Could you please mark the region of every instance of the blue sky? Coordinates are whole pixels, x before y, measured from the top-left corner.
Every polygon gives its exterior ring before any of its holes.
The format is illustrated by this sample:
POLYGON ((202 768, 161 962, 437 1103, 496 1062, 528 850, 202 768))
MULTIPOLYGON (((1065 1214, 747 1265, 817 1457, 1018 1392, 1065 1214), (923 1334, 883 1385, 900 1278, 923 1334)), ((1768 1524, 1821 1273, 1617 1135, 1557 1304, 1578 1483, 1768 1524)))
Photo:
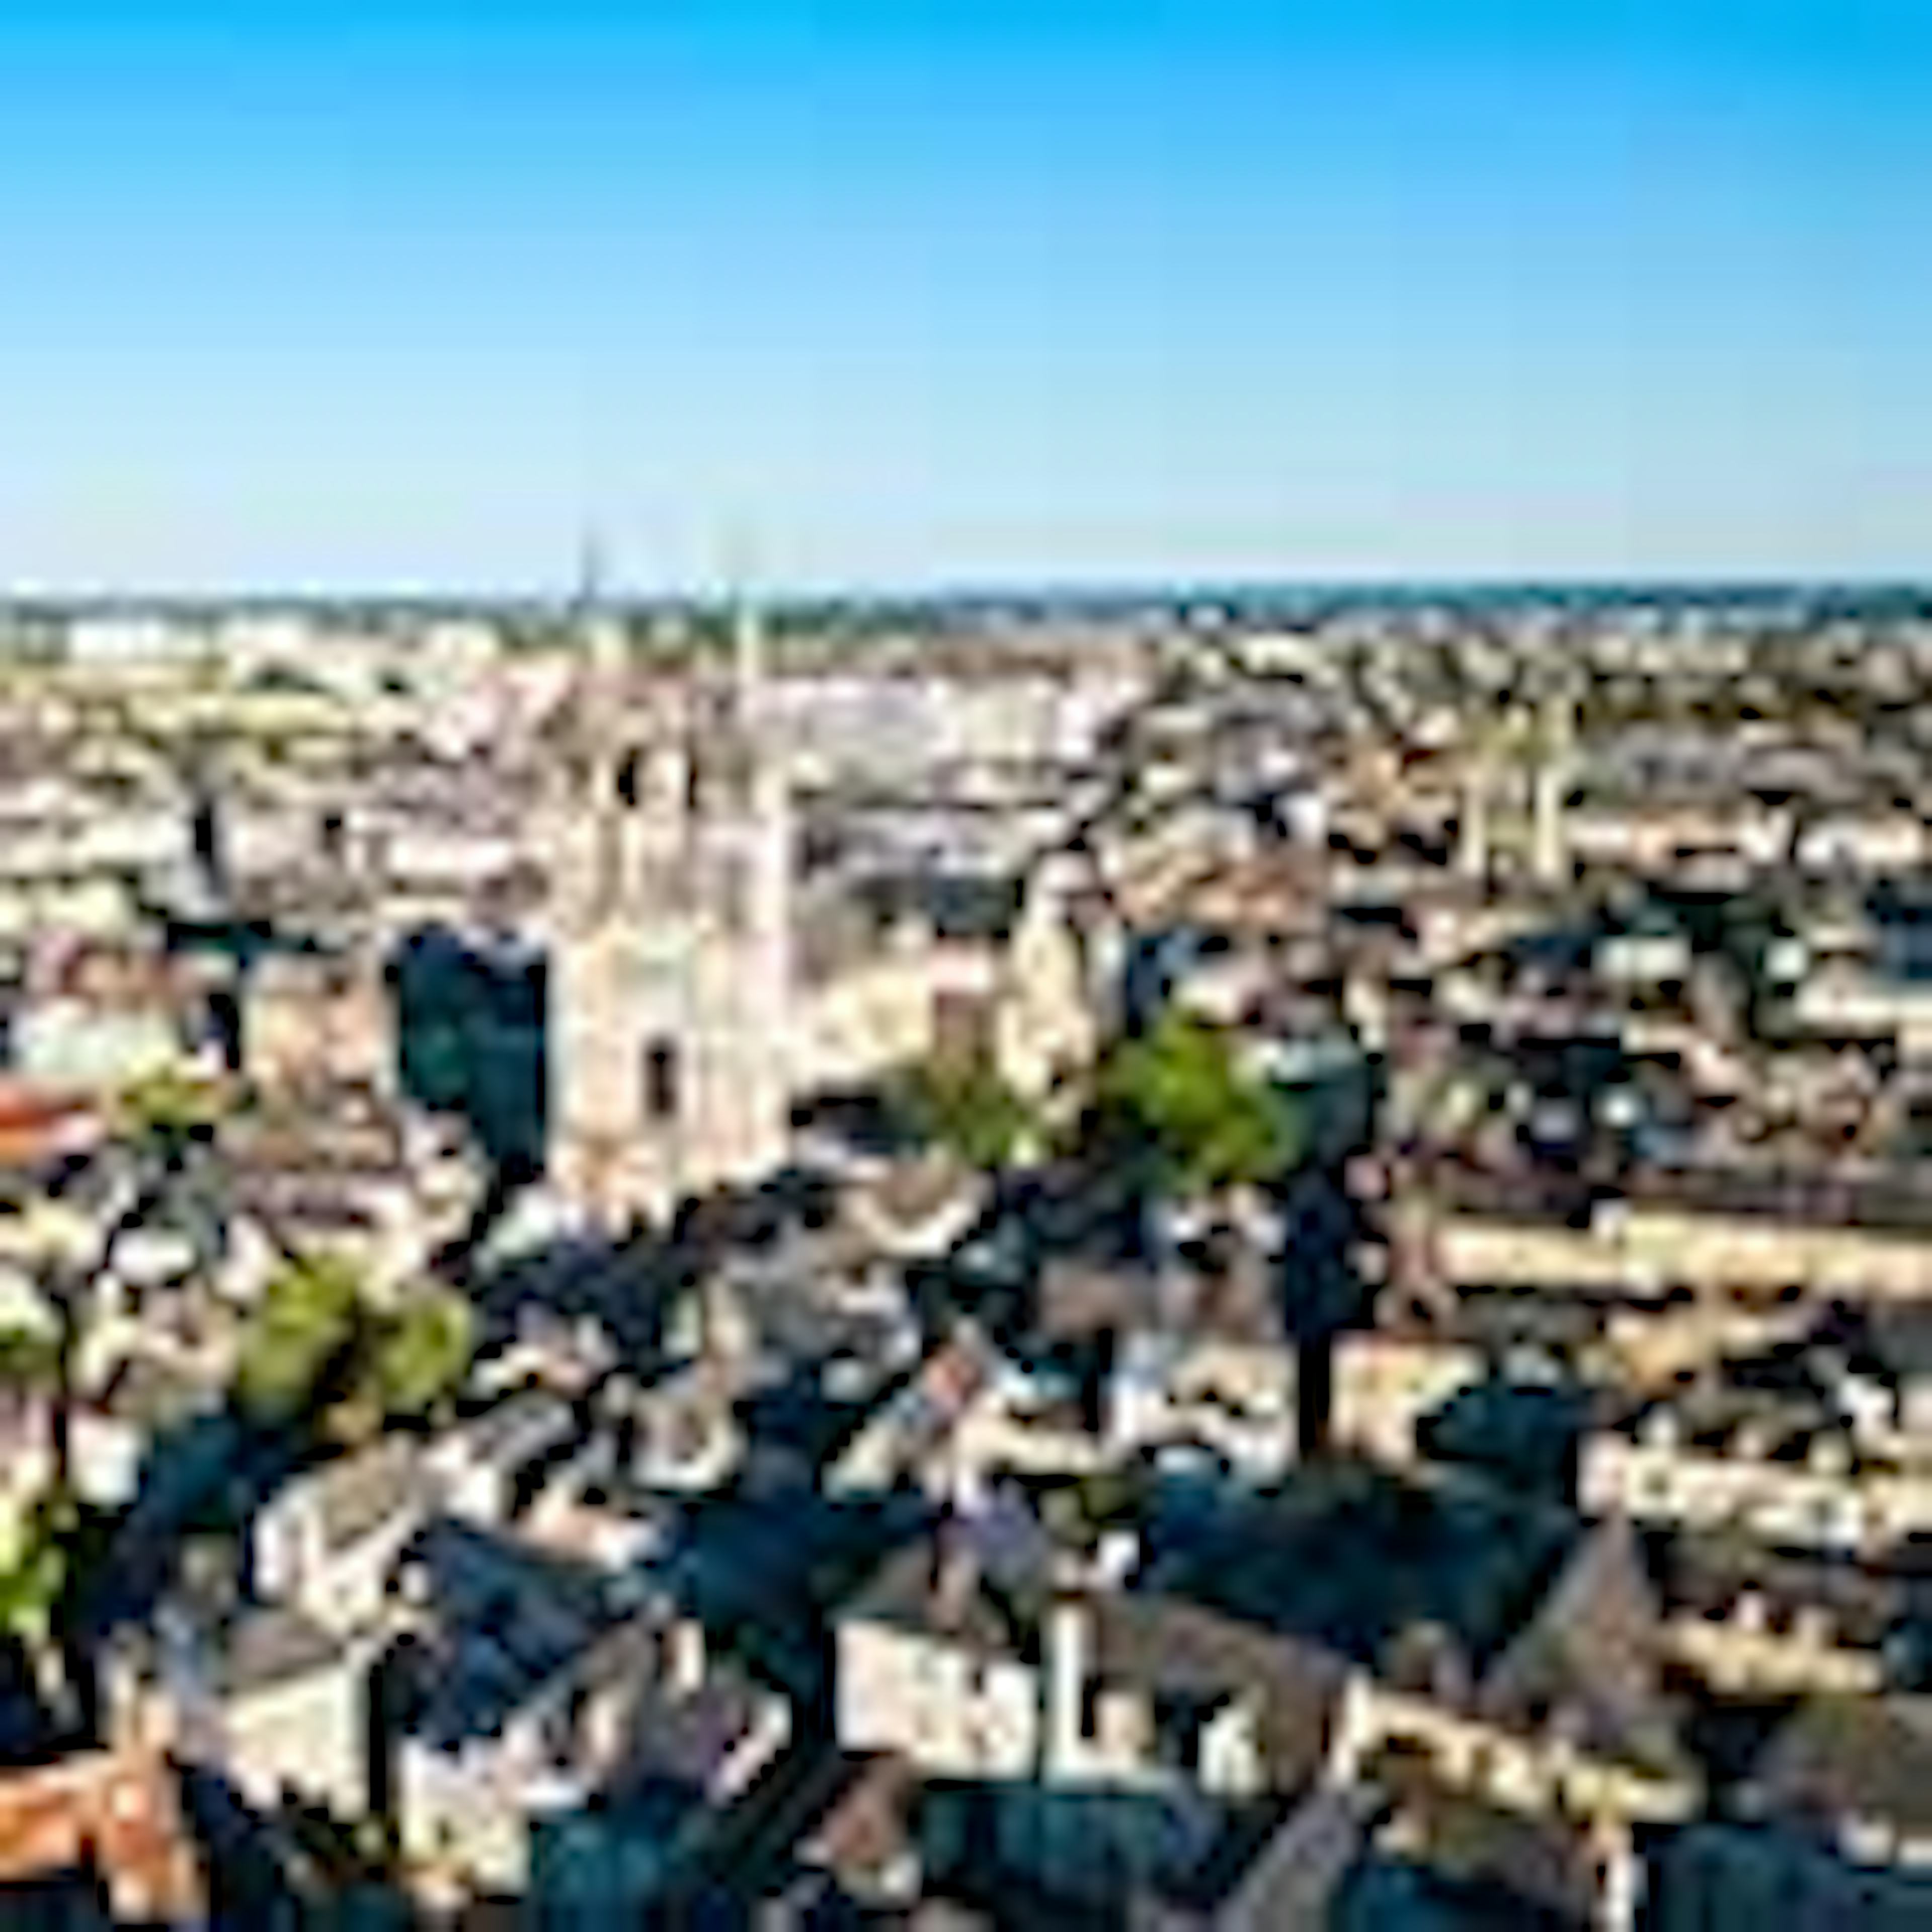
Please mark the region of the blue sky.
POLYGON ((592 524, 637 588, 712 581, 734 554, 772 583, 916 584, 1016 578, 1932 573, 1932 8, 1921 0, 308 0, 227 8, 182 0, 5 0, 0 5, 0 584, 26 588, 556 585, 592 524))

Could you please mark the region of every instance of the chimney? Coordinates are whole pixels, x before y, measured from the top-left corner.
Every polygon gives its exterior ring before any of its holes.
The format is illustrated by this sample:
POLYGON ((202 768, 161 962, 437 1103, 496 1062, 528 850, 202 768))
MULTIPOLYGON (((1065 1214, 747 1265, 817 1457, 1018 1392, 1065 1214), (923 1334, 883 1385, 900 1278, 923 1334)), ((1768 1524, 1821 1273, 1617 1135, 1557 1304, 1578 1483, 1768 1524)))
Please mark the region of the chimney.
POLYGON ((1444 1637, 1432 1657, 1430 1673, 1430 1693, 1436 1700, 1454 1711, 1466 1710, 1473 1687, 1468 1663, 1454 1637, 1444 1637))
POLYGON ((1574 703, 1553 700, 1545 706, 1540 726, 1546 741, 1536 768, 1534 782, 1533 859, 1537 876, 1544 884, 1560 884, 1568 868, 1569 856, 1565 818, 1569 781, 1569 764, 1576 728, 1576 712, 1574 703))
POLYGON ((671 1624, 666 1634, 665 1688, 673 1696, 682 1699, 694 1696, 704 1687, 706 1669, 706 1648, 704 1626, 694 1618, 680 1618, 671 1624))
POLYGON ((977 1558, 970 1538, 956 1520, 950 1517, 939 1528, 933 1546, 932 1594, 936 1620, 942 1628, 954 1628, 964 1618, 978 1584, 977 1558))
POLYGON ((1154 1744, 1154 1722, 1150 1704, 1145 1694, 1133 1688, 1114 1688, 1104 1690, 1096 1700, 1096 1755, 1103 1774, 1111 1778, 1132 1775, 1147 1763, 1154 1744))
POLYGON ((1489 867, 1489 818, 1486 774, 1472 772, 1465 777, 1459 818, 1458 862, 1464 876, 1480 881, 1486 879, 1489 867))
POLYGON ((1084 1720, 1090 1634, 1088 1607, 1084 1601, 1076 1596, 1057 1598, 1049 1610, 1044 1660, 1047 1678, 1048 1706, 1045 1772, 1048 1777, 1076 1775, 1087 1755, 1084 1720))
POLYGON ((1800 1605, 1794 1614, 1792 1634, 1798 1642, 1813 1648, 1823 1649, 1832 1648, 1837 1642, 1838 1633, 1834 1620, 1828 1606, 1816 1604, 1800 1605))
POLYGON ((627 1740, 633 1711, 629 1687, 620 1684, 609 1684, 601 1686, 588 1700, 581 1714, 579 1736, 580 1760, 597 1775, 605 1774, 620 1761, 627 1740))
MULTIPOLYGON (((100 1666, 102 1714, 107 1750, 116 1754, 135 1754, 152 1742, 158 1714, 159 1670, 154 1655, 154 1639, 124 1635, 104 1652, 100 1666)), ((58 1695, 58 1684, 43 1683, 43 1691, 58 1695)))
POLYGON ((1142 1552, 1139 1534, 1130 1528, 1108 1529, 1099 1537, 1091 1572, 1096 1584, 1105 1589, 1118 1589, 1124 1586, 1139 1564, 1142 1552))

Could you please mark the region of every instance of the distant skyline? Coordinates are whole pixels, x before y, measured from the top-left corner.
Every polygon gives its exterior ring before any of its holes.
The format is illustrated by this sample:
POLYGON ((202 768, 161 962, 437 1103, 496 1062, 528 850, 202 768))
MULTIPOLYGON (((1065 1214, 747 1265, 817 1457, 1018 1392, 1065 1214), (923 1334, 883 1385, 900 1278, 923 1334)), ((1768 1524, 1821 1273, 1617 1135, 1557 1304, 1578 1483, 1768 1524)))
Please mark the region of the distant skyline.
POLYGON ((627 593, 714 587, 734 573, 776 590, 1165 581, 1932 578, 1932 9, 1918 0, 1635 0, 1586 7, 1497 0, 298 0, 250 12, 208 0, 11 0, 0 34, 0 592, 560 590, 593 530, 627 593))

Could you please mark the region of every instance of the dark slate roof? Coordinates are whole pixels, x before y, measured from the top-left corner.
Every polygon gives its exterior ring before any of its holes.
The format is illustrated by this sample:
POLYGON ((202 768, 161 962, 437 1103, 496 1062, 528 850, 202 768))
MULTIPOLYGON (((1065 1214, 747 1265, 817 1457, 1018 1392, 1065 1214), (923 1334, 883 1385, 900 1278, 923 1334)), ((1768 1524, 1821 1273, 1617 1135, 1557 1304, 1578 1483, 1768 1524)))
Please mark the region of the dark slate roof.
POLYGON ((1687 1758, 1680 1734, 1681 1714, 1664 1691, 1658 1603, 1636 1534, 1628 1523, 1612 1521, 1594 1526, 1576 1547, 1546 1598, 1500 1658, 1480 1687, 1480 1706, 1498 1723, 1534 1730, 1549 1714, 1562 1714, 1579 1743, 1605 1756, 1666 1774, 1684 1770, 1687 1758))
POLYGON ((1159 1700, 1169 1696, 1212 1702, 1250 1693, 1260 1700, 1259 1742, 1275 1790, 1298 1792, 1314 1780, 1324 1760, 1330 1720, 1341 1694, 1346 1666, 1334 1654, 1185 1601, 1130 1592, 1095 1600, 1093 1664, 1102 1681, 1130 1683, 1159 1700))
POLYGON ((1712 1616, 1726 1612, 1748 1592, 1763 1599, 1774 1621, 1810 1606, 1828 1612, 1841 1640, 1859 1648, 1876 1648, 1904 1622, 1932 1612, 1932 1588, 1901 1576, 1730 1540, 1704 1537, 1658 1536, 1648 1540, 1646 1563, 1664 1609, 1673 1612, 1712 1616))
POLYGON ((1932 1696, 1892 1694, 1875 1697, 1817 1697, 1803 1706, 1771 1742, 1753 1780, 1754 1795, 1772 1815, 1835 1820, 1855 1818, 1887 1822, 1914 1835, 1932 1832, 1932 1696))
POLYGON ((986 1656, 1024 1654, 1037 1648, 1037 1604, 1023 1606, 979 1570, 959 1571, 957 1583, 942 1576, 946 1560, 930 1540, 909 1544, 892 1554, 842 1612, 842 1620, 881 1624, 906 1630, 945 1636, 958 1646, 986 1656))
POLYGON ((1042 1334, 1056 1339, 1074 1339, 1101 1332, 1169 1330, 1254 1346, 1283 1346, 1288 1340, 1282 1285, 1275 1266, 1239 1245, 1238 1238, 1204 1244, 1196 1266, 1166 1280, 1132 1263, 1109 1266, 1073 1258, 1051 1261, 1041 1272, 1039 1325, 1042 1334))
POLYGON ((1455 1880, 1412 1862, 1375 1855, 1361 1862, 1339 1889, 1328 1923, 1334 1932, 1574 1932, 1574 1922, 1492 1881, 1455 1880))
POLYGON ((1189 1598, 1239 1619, 1317 1643, 1371 1666, 1386 1660, 1406 1631, 1426 1624, 1445 1634, 1472 1667, 1482 1667, 1514 1637, 1546 1592, 1577 1538, 1576 1520, 1560 1509, 1512 1501, 1475 1485, 1414 1486, 1363 1463, 1305 1465, 1277 1494, 1156 1508, 1144 1536, 1148 1586, 1189 1598))
POLYGON ((1437 1789, 1414 1796, 1404 1808, 1404 1823, 1421 1839, 1418 1856, 1451 1898, 1459 1894, 1494 1900, 1498 1927, 1550 1924, 1583 1927, 1592 1922, 1596 1898, 1595 1853, 1582 1828, 1559 1820, 1509 1813, 1437 1789))
POLYGON ((104 1880, 91 1868, 76 1868, 57 1874, 0 1884, 0 1923, 13 1932, 113 1932, 116 1924, 104 1880))
POLYGON ((929 921, 940 938, 1004 942, 1012 932, 1019 911, 1023 883, 1006 875, 937 872, 878 876, 866 882, 865 893, 884 915, 914 913, 929 921))
POLYGON ((1881 1370, 1904 1380, 1932 1376, 1932 1308, 1917 1304, 1876 1304, 1862 1312, 1865 1348, 1881 1370))
POLYGON ((1919 1932, 1932 1922, 1932 1874, 1908 1870, 1878 1870, 1851 1865, 1810 1840, 1776 1828, 1700 1822, 1666 1835, 1651 1852, 1648 1892, 1662 1928, 1693 1927, 1699 1932, 1768 1932, 1774 1927, 1857 1928, 1857 1932, 1919 1932))
POLYGON ((599 1572, 443 1520, 430 1525, 410 1548, 404 1562, 418 1566, 427 1578, 434 1629, 413 1658, 415 1732, 426 1742, 448 1748, 466 1737, 499 1734, 508 1718, 621 1618, 599 1572))

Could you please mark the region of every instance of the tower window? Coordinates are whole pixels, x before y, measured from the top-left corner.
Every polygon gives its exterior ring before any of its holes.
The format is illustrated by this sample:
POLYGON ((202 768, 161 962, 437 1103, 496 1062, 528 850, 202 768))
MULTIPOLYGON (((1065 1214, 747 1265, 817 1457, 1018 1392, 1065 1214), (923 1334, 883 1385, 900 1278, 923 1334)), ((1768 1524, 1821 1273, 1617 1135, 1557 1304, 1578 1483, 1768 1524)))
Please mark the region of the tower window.
POLYGON ((678 1111, 678 1068, 676 1044, 662 1040, 653 1043, 646 1052, 644 1070, 644 1103, 646 1118, 653 1121, 665 1121, 674 1117, 678 1111))
POLYGON ((620 802, 628 808, 636 809, 641 797, 643 752, 634 748, 626 756, 617 770, 615 789, 620 802))

